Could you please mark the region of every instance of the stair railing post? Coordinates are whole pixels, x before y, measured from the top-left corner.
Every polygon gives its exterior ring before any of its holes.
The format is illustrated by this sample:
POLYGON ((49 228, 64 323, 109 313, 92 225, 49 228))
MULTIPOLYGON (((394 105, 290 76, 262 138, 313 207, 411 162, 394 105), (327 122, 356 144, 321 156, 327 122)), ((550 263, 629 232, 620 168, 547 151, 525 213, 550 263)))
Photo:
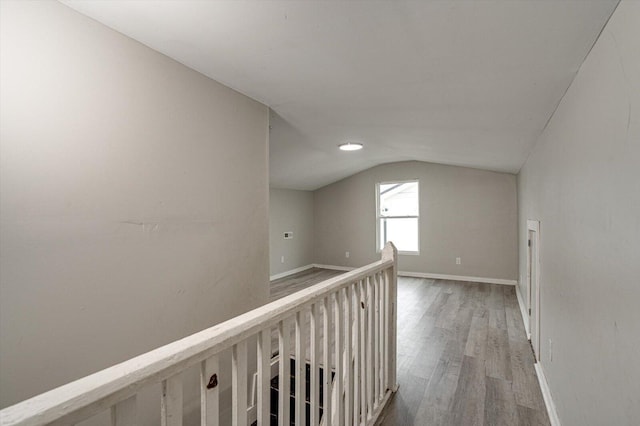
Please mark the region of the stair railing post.
POLYGON ((388 388, 393 392, 397 391, 398 387, 396 379, 397 335, 397 248, 389 241, 382 250, 382 260, 392 260, 393 264, 388 275, 388 295, 389 299, 387 302, 389 307, 388 336, 389 336, 388 347, 389 352, 387 370, 388 368, 388 388))

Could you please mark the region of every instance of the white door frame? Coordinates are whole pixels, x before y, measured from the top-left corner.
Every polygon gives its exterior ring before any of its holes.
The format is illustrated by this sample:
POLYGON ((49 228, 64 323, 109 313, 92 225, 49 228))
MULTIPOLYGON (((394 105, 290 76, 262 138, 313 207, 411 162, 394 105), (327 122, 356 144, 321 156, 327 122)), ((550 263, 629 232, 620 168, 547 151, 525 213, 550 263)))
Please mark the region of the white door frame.
POLYGON ((540 359, 540 283, 539 279, 540 273, 540 259, 539 255, 540 235, 540 222, 537 220, 527 220, 527 241, 531 231, 533 233, 532 240, 527 247, 527 271, 530 271, 531 277, 527 279, 527 301, 529 316, 529 328, 531 335, 530 337, 537 361, 540 359), (535 316, 531 315, 532 297, 535 299, 535 316), (533 289, 528 287, 533 283, 533 289), (536 325, 532 328, 532 323, 536 325))

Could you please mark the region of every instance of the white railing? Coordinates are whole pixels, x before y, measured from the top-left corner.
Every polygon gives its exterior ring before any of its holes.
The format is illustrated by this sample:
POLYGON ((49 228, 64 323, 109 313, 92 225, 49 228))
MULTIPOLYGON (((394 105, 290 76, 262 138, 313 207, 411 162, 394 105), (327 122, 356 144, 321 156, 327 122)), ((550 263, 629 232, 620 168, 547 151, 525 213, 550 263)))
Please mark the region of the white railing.
POLYGON ((270 425, 270 390, 272 347, 272 330, 277 328, 279 387, 279 425, 290 425, 290 356, 295 356, 295 425, 305 425, 305 399, 310 403, 310 425, 372 425, 396 388, 396 339, 397 251, 390 242, 383 250, 381 260, 320 283, 190 336, 12 406, 0 411, 0 425, 74 424, 107 410, 111 412, 111 424, 117 426, 135 425, 137 414, 136 394, 144 388, 161 382, 160 408, 162 425, 171 426, 183 425, 183 391, 181 373, 188 368, 200 364, 201 422, 203 426, 217 426, 220 421, 220 385, 218 381, 219 358, 222 352, 230 349, 232 354, 231 407, 232 425, 248 425, 253 419, 261 426, 270 425), (247 408, 248 341, 256 341, 256 405, 253 410, 247 408), (305 395, 305 371, 307 362, 310 366, 310 395, 305 395), (323 401, 320 401, 319 370, 323 368, 323 401), (291 335, 291 322, 294 330, 293 341, 291 335), (320 417, 320 405, 325 413, 320 417))

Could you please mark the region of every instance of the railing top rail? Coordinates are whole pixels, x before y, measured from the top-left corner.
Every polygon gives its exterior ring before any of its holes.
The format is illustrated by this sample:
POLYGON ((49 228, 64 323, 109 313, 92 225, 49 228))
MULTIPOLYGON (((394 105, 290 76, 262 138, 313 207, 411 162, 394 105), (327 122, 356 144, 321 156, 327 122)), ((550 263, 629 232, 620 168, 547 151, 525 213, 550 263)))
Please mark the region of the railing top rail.
POLYGON ((231 347, 263 329, 274 325, 283 319, 348 285, 394 265, 394 259, 383 256, 383 260, 378 261, 330 279, 230 319, 224 322, 123 362, 6 408, 0 411, 0 425, 40 425, 60 421, 71 423, 87 418, 134 394, 144 386, 162 381, 211 356, 231 347))

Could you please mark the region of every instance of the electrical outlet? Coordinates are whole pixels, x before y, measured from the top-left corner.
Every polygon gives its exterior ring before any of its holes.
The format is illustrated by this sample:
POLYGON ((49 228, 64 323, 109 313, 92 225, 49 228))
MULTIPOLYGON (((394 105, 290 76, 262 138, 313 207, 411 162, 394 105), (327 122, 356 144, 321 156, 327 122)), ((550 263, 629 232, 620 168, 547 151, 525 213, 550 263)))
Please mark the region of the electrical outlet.
POLYGON ((345 257, 348 258, 350 257, 350 252, 348 251, 345 252, 345 257))
POLYGON ((551 337, 549 340, 549 359, 551 363, 553 360, 553 343, 551 337))
POLYGON ((456 265, 461 265, 461 259, 460 257, 456 257, 456 265))
POLYGON ((285 261, 285 256, 281 256, 281 263, 284 263, 285 261))

